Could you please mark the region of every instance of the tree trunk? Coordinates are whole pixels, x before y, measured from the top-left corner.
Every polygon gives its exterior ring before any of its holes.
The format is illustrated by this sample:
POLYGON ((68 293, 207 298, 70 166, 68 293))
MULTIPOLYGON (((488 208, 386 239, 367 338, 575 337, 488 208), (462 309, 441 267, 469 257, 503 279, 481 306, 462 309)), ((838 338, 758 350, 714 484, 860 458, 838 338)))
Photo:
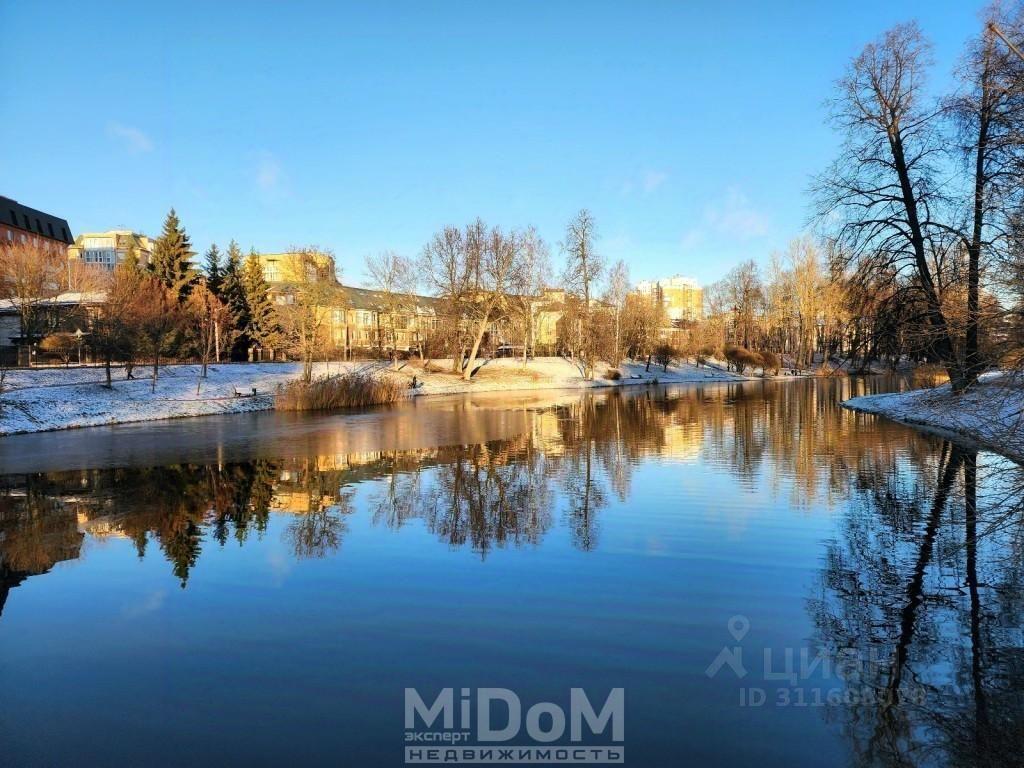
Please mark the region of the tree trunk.
POLYGON ((470 351, 468 361, 462 373, 463 381, 469 381, 473 372, 473 365, 475 361, 487 327, 490 312, 488 307, 488 312, 480 322, 474 342, 470 351))
POLYGON ((154 357, 154 362, 151 380, 151 392, 155 393, 156 380, 158 376, 159 362, 159 350, 156 350, 154 357))

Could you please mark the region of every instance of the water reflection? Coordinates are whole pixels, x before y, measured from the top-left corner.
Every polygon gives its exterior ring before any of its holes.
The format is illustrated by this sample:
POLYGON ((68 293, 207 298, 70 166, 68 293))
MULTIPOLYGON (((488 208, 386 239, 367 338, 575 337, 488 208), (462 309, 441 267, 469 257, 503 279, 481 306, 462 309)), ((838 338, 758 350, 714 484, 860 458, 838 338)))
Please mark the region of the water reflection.
POLYGON ((818 645, 830 654, 874 659, 848 686, 875 692, 827 709, 828 718, 840 728, 856 765, 999 764, 1024 748, 1024 643, 1021 629, 1024 562, 1020 467, 842 408, 838 401, 869 388, 894 386, 886 381, 840 380, 781 384, 768 383, 599 393, 465 400, 384 412, 374 429, 391 437, 375 441, 343 420, 320 432, 276 432, 270 421, 247 446, 248 457, 201 445, 204 459, 153 467, 124 466, 0 476, 0 613, 12 588, 80 555, 85 539, 130 539, 139 558, 162 557, 184 589, 197 563, 230 545, 243 546, 275 529, 296 559, 343 557, 354 516, 364 514, 381 530, 424 529, 443 546, 485 559, 497 548, 538 548, 558 529, 578 552, 599 551, 610 505, 630 499, 647 463, 696 465, 729 478, 729 484, 708 491, 707 510, 715 508, 715 493, 759 494, 799 511, 827 510, 835 514, 835 533, 823 546, 820 582, 807 604, 818 645))
POLYGON ((1021 469, 1003 460, 945 443, 935 455, 914 454, 860 476, 855 504, 844 517, 841 535, 828 545, 819 593, 810 603, 821 645, 832 654, 847 652, 874 662, 860 667, 856 688, 874 693, 834 710, 859 765, 1014 765, 1024 748, 1024 638, 1022 634, 1022 580, 1021 469))
MULTIPOLYGON (((930 455, 935 441, 910 437, 904 429, 843 411, 837 402, 855 382, 842 381, 802 386, 769 383, 669 390, 618 391, 585 397, 527 398, 516 414, 519 433, 507 439, 406 450, 323 453, 323 439, 289 447, 290 454, 249 460, 33 473, 0 477, 0 569, 6 588, 29 575, 43 574, 58 562, 76 558, 84 536, 131 538, 141 558, 155 544, 184 587, 206 544, 222 545, 264 532, 270 514, 291 515, 286 534, 296 558, 325 557, 341 548, 356 485, 376 481, 370 503, 374 522, 397 530, 414 518, 450 547, 468 546, 483 557, 494 547, 538 545, 556 522, 556 510, 578 548, 587 552, 600 545, 601 515, 610 498, 628 499, 635 467, 652 456, 683 462, 705 461, 729 469, 742 489, 759 471, 767 471, 777 488, 788 478, 792 504, 802 506, 848 494, 852 486, 876 488, 879 472, 899 456, 930 455)), ((484 437, 492 414, 485 408, 458 408, 457 417, 464 432, 484 437)))

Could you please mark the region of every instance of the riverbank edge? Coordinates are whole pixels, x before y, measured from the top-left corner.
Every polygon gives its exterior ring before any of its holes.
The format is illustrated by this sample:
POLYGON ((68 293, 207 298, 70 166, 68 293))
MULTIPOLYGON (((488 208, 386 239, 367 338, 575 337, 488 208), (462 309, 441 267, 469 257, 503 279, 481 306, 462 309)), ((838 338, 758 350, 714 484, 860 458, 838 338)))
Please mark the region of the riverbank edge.
POLYGON ((858 396, 842 402, 841 407, 855 412, 884 417, 892 421, 972 447, 991 451, 1024 466, 1024 392, 1017 383, 1014 387, 1003 386, 990 379, 967 394, 956 396, 947 385, 935 389, 915 390, 905 392, 858 396), (986 389, 999 387, 1000 400, 986 398, 986 389))
MULTIPOLYGON (((223 415, 274 411, 274 393, 262 393, 251 396, 178 399, 184 412, 141 413, 130 408, 131 400, 118 402, 124 407, 118 412, 103 410, 84 417, 76 413, 79 423, 66 419, 33 424, 26 428, 5 428, 4 415, 0 413, 0 437, 92 428, 125 424, 138 424, 223 415)), ((618 380, 599 378, 572 381, 558 380, 532 382, 525 384, 498 382, 449 384, 433 390, 409 390, 406 400, 411 401, 424 397, 435 398, 499 392, 513 394, 541 391, 572 391, 609 388, 734 383, 766 380, 760 377, 747 376, 715 369, 712 375, 689 370, 682 373, 677 368, 668 372, 651 373, 641 379, 625 378, 618 380)), ((8 393, 49 387, 84 388, 100 387, 99 382, 86 382, 11 389, 8 393)), ((360 413, 369 409, 344 409, 326 413, 360 413)), ((150 387, 145 378, 131 380, 132 385, 150 387)), ((3 407, 26 411, 25 407, 9 401, 3 407)), ((374 375, 389 375, 390 371, 377 368, 374 375)), ((115 388, 119 389, 129 382, 114 381, 115 388)), ((296 378, 291 376, 284 383, 296 378)))

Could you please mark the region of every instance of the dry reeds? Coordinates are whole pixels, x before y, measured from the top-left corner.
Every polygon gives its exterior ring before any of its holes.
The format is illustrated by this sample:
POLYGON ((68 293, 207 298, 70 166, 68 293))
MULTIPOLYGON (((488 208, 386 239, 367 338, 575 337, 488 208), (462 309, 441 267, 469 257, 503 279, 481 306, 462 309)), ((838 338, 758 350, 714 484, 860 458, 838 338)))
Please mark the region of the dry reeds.
POLYGON ((924 364, 916 367, 913 372, 912 379, 913 386, 917 388, 926 388, 930 389, 935 388, 949 381, 949 375, 945 368, 939 365, 929 364, 924 364))
POLYGON ((407 388, 400 382, 390 377, 361 373, 350 373, 338 376, 317 378, 310 382, 296 381, 291 383, 278 393, 275 399, 275 409, 285 411, 306 411, 357 408, 396 402, 406 396, 407 388))

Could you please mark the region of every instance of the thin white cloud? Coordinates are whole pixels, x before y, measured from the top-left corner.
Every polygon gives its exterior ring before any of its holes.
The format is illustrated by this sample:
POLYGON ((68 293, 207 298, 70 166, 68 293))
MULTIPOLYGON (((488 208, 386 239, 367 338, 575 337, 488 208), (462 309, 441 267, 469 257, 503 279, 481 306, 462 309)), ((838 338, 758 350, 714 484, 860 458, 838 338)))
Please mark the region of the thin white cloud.
POLYGON ((127 152, 132 154, 145 153, 153 150, 153 142, 149 136, 140 129, 114 121, 107 123, 107 135, 121 142, 127 152))
POLYGON ((661 171, 648 171, 645 175, 643 181, 643 191, 648 194, 654 191, 663 185, 669 177, 668 173, 661 171))
POLYGON ((141 616, 159 611, 165 602, 166 594, 165 590, 159 589, 149 593, 139 600, 133 601, 125 605, 122 609, 122 615, 128 618, 137 618, 141 616))
POLYGON ((767 234, 769 227, 769 218, 767 214, 753 207, 747 197, 735 188, 730 188, 724 199, 711 204, 705 208, 704 217, 706 223, 716 232, 741 240, 748 240, 767 234))
POLYGON ((659 170, 648 170, 625 180, 620 187, 620 193, 624 196, 629 196, 638 191, 644 195, 648 195, 654 192, 662 186, 670 178, 667 172, 659 170))
POLYGON ((258 189, 263 192, 273 192, 279 188, 282 178, 282 173, 280 164, 272 153, 266 151, 259 153, 257 161, 255 175, 255 182, 258 189))
POLYGON ((768 214, 754 206, 748 198, 737 188, 731 187, 726 190, 724 195, 705 205, 698 223, 683 232, 679 242, 679 248, 684 253, 705 251, 710 244, 717 245, 743 243, 767 235, 770 229, 770 218, 768 214))

